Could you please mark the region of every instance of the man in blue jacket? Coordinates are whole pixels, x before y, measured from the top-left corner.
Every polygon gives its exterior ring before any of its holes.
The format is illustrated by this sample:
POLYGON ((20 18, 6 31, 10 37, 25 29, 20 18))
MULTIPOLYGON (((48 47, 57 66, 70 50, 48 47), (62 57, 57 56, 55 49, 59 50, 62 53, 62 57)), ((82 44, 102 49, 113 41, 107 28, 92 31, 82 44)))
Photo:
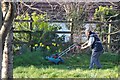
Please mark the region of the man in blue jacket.
POLYGON ((89 69, 92 69, 94 67, 94 63, 96 65, 99 70, 101 67, 102 67, 99 60, 99 56, 103 53, 103 47, 101 42, 99 38, 96 33, 91 31, 88 29, 87 30, 86 28, 85 33, 88 39, 87 43, 86 41, 82 46, 81 44, 81 49, 84 49, 90 46, 91 46, 92 50, 91 58, 90 63, 89 69))

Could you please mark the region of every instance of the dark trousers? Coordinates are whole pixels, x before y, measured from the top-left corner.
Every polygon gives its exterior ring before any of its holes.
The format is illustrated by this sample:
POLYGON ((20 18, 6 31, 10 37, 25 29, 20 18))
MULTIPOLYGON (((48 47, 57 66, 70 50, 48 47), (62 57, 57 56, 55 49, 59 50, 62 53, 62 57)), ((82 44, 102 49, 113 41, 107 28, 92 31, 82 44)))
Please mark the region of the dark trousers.
POLYGON ((98 69, 102 67, 99 60, 100 55, 104 52, 103 51, 99 51, 99 52, 92 51, 92 53, 90 63, 89 69, 92 69, 94 67, 94 63, 96 65, 98 69))

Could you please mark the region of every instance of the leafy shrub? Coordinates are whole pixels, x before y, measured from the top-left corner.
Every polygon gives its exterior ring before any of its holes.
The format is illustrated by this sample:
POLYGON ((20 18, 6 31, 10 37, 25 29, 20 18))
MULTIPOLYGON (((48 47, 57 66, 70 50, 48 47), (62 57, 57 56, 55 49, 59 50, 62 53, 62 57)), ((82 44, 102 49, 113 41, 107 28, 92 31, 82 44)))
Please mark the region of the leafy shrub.
MULTIPOLYGON (((31 33, 14 33, 14 37, 16 39, 14 39, 15 41, 26 42, 32 42, 30 43, 34 49, 39 48, 43 50, 43 51, 46 50, 50 52, 54 52, 52 51, 56 52, 60 50, 62 48, 61 43, 65 42, 64 41, 64 36, 60 37, 55 33, 55 32, 61 28, 61 27, 56 25, 52 25, 52 26, 47 22, 41 21, 45 19, 45 15, 40 14, 32 13, 32 18, 33 20, 32 25, 32 29, 30 29, 29 24, 28 22, 21 22, 23 23, 15 22, 14 26, 15 24, 15 30, 21 31, 23 30, 27 31, 31 31, 31 33), (30 39, 31 36, 31 41, 30 39)), ((26 16, 20 15, 21 16, 17 16, 17 19, 29 20, 30 19, 29 14, 26 14, 26 16)), ((15 47, 19 47, 23 45, 21 44, 16 44, 15 47)), ((31 46, 29 45, 28 45, 29 47, 31 46)))

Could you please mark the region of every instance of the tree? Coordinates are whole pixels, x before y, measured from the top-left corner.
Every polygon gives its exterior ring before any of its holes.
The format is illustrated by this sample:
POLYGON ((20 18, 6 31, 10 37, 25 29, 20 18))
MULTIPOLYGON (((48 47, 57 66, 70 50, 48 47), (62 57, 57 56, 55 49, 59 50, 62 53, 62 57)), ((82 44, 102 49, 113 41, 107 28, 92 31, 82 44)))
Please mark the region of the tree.
MULTIPOLYGON (((66 16, 67 20, 70 20, 74 22, 71 24, 70 23, 71 33, 71 41, 73 41, 74 36, 73 38, 74 31, 75 33, 76 34, 80 36, 82 36, 81 31, 83 27, 83 23, 86 19, 87 14, 86 9, 87 4, 86 3, 84 4, 85 3, 82 4, 78 2, 71 2, 67 3, 68 2, 61 4, 63 7, 66 13, 66 16)), ((81 39, 79 36, 80 40, 81 42, 81 39)))
MULTIPOLYGON (((120 22, 120 14, 119 10, 117 11, 118 10, 113 10, 115 9, 111 6, 109 7, 105 7, 99 6, 98 9, 95 10, 94 16, 95 20, 107 22, 105 21, 113 21, 117 23, 111 24, 104 23, 103 27, 100 23, 98 26, 97 24, 97 28, 96 28, 101 35, 102 38, 104 40, 105 38, 107 42, 108 40, 108 44, 109 43, 119 44, 120 41, 119 36, 120 38, 119 34, 120 30, 119 24, 120 26, 119 20, 120 22), (106 33, 108 33, 108 35, 105 35, 106 33), (104 35, 103 37, 102 35, 103 33, 104 35), (100 27, 101 25, 102 27, 100 27)), ((114 45, 112 46, 108 45, 108 50, 115 51, 117 52, 115 53, 119 53, 120 52, 119 45, 118 46, 114 45)))
POLYGON ((10 35, 10 31, 12 28, 12 26, 11 25, 15 16, 15 9, 16 11, 15 7, 15 3, 11 2, 6 2, 2 1, 0 4, 0 23, 1 21, 0 26, 0 79, 3 78, 8 78, 6 79, 11 78, 13 77, 9 75, 9 71, 11 71, 12 70, 9 65, 13 64, 11 63, 9 64, 8 60, 9 62, 9 58, 10 57, 13 55, 9 56, 9 55, 10 55, 12 50, 10 50, 11 45, 9 45, 10 35), (4 56, 2 55, 7 55, 5 56, 4 56), (5 71, 5 72, 2 71, 6 70, 5 71), (3 60, 3 65, 2 63, 3 60), (8 56, 7 58, 6 56, 7 56, 8 56))

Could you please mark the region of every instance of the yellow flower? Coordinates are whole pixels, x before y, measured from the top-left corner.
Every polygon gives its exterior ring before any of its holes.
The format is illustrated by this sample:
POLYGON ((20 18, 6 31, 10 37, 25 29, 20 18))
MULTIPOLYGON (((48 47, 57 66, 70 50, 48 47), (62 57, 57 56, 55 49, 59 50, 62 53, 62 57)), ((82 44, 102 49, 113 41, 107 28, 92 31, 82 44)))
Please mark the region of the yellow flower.
POLYGON ((42 46, 42 43, 40 43, 40 46, 42 46))
POLYGON ((56 43, 52 43, 53 46, 56 46, 56 43))
POLYGON ((43 47, 44 47, 44 45, 40 45, 43 47))
POLYGON ((35 46, 38 46, 38 44, 35 44, 35 46))
POLYGON ((49 46, 45 47, 49 50, 50 50, 50 47, 49 46))

